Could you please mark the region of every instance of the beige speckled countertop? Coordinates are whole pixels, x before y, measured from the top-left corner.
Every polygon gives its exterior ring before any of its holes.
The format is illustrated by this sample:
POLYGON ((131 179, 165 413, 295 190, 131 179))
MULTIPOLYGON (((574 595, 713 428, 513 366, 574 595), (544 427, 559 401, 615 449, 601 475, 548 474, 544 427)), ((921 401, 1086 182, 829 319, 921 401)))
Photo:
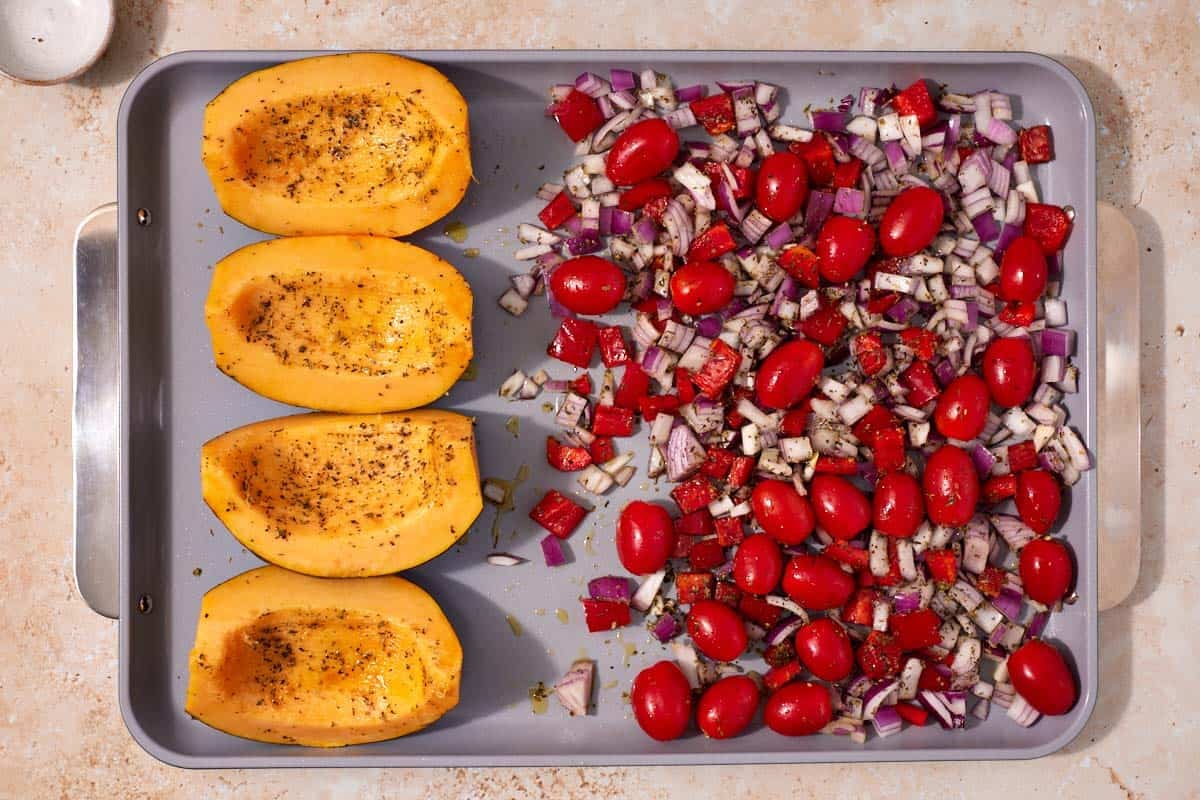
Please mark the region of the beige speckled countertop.
POLYGON ((1195 488, 1200 469, 1200 320, 1196 193, 1200 3, 1018 0, 981 3, 841 2, 833 19, 825 2, 811 12, 800 2, 656 2, 532 0, 510 7, 492 0, 456 5, 420 0, 389 3, 324 0, 118 0, 120 20, 110 53, 91 73, 68 85, 36 89, 0 79, 0 273, 5 283, 0 304, 0 797, 477 798, 781 797, 1199 797, 1200 709, 1193 672, 1200 658, 1195 577, 1200 565, 1200 494, 1195 488), (86 211, 115 197, 115 114, 124 87, 142 65, 174 50, 216 48, 573 48, 1016 49, 1039 51, 1060 59, 1083 79, 1099 115, 1100 196, 1127 212, 1142 243, 1144 493, 1142 576, 1129 602, 1101 616, 1101 688, 1097 709, 1079 739, 1057 755, 1026 763, 671 769, 237 771, 189 772, 165 767, 142 752, 125 731, 116 704, 117 627, 89 612, 73 587, 70 538, 71 232, 86 211))

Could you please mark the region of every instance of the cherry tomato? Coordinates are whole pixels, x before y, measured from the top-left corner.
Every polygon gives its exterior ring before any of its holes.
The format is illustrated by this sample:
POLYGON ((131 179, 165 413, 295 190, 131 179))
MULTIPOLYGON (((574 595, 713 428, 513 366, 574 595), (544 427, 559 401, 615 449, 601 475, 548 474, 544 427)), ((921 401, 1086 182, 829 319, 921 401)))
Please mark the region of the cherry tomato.
POLYGON ((1038 711, 1047 715, 1060 715, 1066 713, 1077 700, 1077 687, 1070 670, 1058 649, 1042 640, 1031 640, 1020 647, 1010 656, 1007 663, 1011 681, 1017 692, 1038 711))
POLYGON ((637 122, 620 134, 608 154, 605 167, 607 177, 616 184, 624 186, 636 184, 654 177, 669 167, 674 161, 678 153, 680 144, 678 134, 665 120, 655 118, 637 122))
POLYGON ((821 555, 802 554, 792 557, 786 565, 781 585, 788 596, 807 609, 816 610, 826 610, 842 607, 856 589, 855 577, 845 571, 831 558, 821 555))
POLYGON ((1028 543, 1021 549, 1019 559, 1019 570, 1024 591, 1031 599, 1048 606, 1059 602, 1066 594, 1074 577, 1074 568, 1069 550, 1061 541, 1050 539, 1038 539, 1028 543))
POLYGON ((879 229, 880 246, 887 255, 895 257, 913 256, 933 241, 941 227, 944 212, 942 197, 938 192, 927 187, 911 187, 901 192, 892 200, 883 217, 879 229))
POLYGON ((978 436, 986 424, 990 403, 988 387, 985 381, 973 373, 967 373, 956 378, 948 385, 938 399, 934 414, 934 420, 938 431, 948 438, 964 441, 968 441, 978 436))
POLYGON ((796 634, 795 645, 798 656, 807 669, 820 679, 828 681, 838 681, 847 677, 853 668, 855 659, 852 645, 848 635, 842 625, 830 618, 826 617, 812 621, 800 628, 796 634))
POLYGON ((1004 300, 1015 301, 1032 302, 1040 298, 1046 287, 1048 278, 1048 269, 1045 257, 1039 244, 1032 237, 1020 236, 1013 241, 1006 250, 1001 261, 999 294, 1004 300))
POLYGON ((1051 528, 1058 517, 1061 506, 1061 490, 1058 480, 1046 470, 1038 469, 1024 471, 1018 475, 1015 501, 1018 512, 1023 522, 1038 534, 1044 534, 1051 528))
POLYGON ((713 660, 722 661, 734 661, 745 652, 748 640, 744 622, 739 614, 723 602, 715 600, 701 600, 691 605, 686 620, 687 631, 699 651, 713 660))
POLYGON ((618 203, 619 208, 626 211, 638 211, 648 203, 659 198, 670 198, 673 194, 672 187, 666 179, 657 178, 642 182, 623 192, 620 197, 618 203))
POLYGON ((636 721, 645 733, 659 741, 666 741, 678 738, 686 729, 691 716, 691 689, 685 676, 674 662, 664 660, 642 670, 635 678, 632 684, 630 698, 636 721))
POLYGON ((886 535, 899 538, 908 538, 914 535, 924 518, 925 514, 921 488, 916 479, 904 472, 892 472, 885 475, 877 482, 873 499, 873 523, 875 528, 886 535))
POLYGON ((625 293, 626 279, 623 271, 610 261, 596 256, 588 255, 567 260, 555 267, 550 276, 550 287, 556 299, 572 312, 589 315, 604 314, 616 308, 625 293))
POLYGON ((827 220, 818 234, 817 253, 820 259, 819 269, 822 276, 830 282, 841 283, 849 280, 865 266, 875 247, 875 234, 873 228, 864 221, 836 214, 827 220))
POLYGON ((1033 391, 1037 378, 1037 373, 1031 343, 1025 337, 1006 337, 997 339, 990 344, 985 352, 981 370, 993 401, 1003 407, 1012 407, 1024 404, 1033 391))
POLYGON ((621 512, 617 526, 616 541, 617 554, 623 566, 633 574, 647 574, 655 572, 665 566, 674 549, 675 535, 673 523, 667 511, 661 507, 642 501, 631 501, 621 512))
POLYGON ((923 478, 923 486, 927 515, 936 525, 961 526, 966 524, 974 514, 980 489, 977 471, 967 453, 956 446, 947 444, 935 451, 927 461, 923 478))
POLYGON ((733 574, 736 585, 744 591, 753 594, 767 594, 773 591, 780 581, 783 571, 783 560, 778 544, 767 534, 757 534, 746 538, 738 548, 734 558, 733 574))
POLYGON ((810 485, 810 496, 817 523, 834 538, 845 541, 853 538, 871 524, 873 515, 870 502, 862 491, 845 478, 835 475, 817 474, 810 485))
POLYGON ((803 400, 812 390, 820 376, 825 363, 824 356, 819 346, 807 340, 797 339, 778 346, 770 352, 759 368, 755 386, 757 399, 762 405, 777 409, 787 409, 803 400))
POLYGON ((697 706, 697 722, 700 729, 706 736, 715 739, 724 739, 737 736, 746 729, 752 720, 759 704, 759 688, 752 679, 744 675, 733 675, 722 678, 710 686, 701 697, 697 706))
POLYGON ((596 100, 578 90, 572 89, 567 97, 553 106, 552 113, 562 129, 572 141, 578 142, 603 125, 604 117, 596 100))
POLYGON ((694 315, 706 314, 723 308, 732 299, 735 283, 735 279, 729 271, 716 262, 710 261, 696 261, 687 263, 673 274, 670 283, 672 301, 676 308, 687 314, 694 315))
POLYGON ((755 519, 765 532, 783 545, 799 545, 814 531, 815 519, 812 508, 807 498, 799 494, 790 483, 778 480, 762 480, 755 486, 750 500, 755 519))
POLYGON ((767 699, 764 709, 764 721, 769 728, 779 734, 790 736, 810 735, 818 732, 832 720, 833 712, 830 690, 819 684, 808 682, 792 682, 780 688, 767 699))
POLYGON ((796 155, 788 151, 778 151, 764 159, 758 174, 755 199, 758 210, 773 221, 782 222, 791 218, 799 211, 808 195, 808 177, 804 162, 796 155))

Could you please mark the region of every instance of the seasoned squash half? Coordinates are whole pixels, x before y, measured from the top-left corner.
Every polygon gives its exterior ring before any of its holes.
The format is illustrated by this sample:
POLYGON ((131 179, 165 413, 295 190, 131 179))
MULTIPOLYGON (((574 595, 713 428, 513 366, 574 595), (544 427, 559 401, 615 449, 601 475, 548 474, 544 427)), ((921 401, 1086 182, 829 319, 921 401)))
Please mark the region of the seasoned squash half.
POLYGON ((360 413, 402 410, 426 405, 447 391, 462 374, 472 358, 472 294, 465 280, 451 265, 421 248, 386 238, 361 236, 321 236, 269 240, 242 248, 216 264, 205 311, 217 367, 252 390, 283 403, 321 410, 360 413))
POLYGON ((385 575, 426 562, 446 550, 465 533, 483 508, 471 419, 458 414, 435 409, 380 415, 303 414, 258 422, 229 432, 204 444, 200 456, 203 499, 231 532, 248 549, 265 560, 310 575, 334 577, 385 575))
POLYGON ((339 580, 313 578, 268 565, 242 574, 210 590, 203 598, 193 650, 190 655, 186 710, 192 717, 227 733, 259 741, 329 747, 378 741, 405 735, 433 723, 458 703, 463 651, 452 627, 433 598, 415 584, 396 576, 339 580))
POLYGON ((228 215, 258 230, 285 235, 344 233, 401 236, 431 224, 452 210, 463 197, 472 175, 466 102, 452 83, 434 67, 399 56, 379 53, 355 53, 300 59, 257 71, 234 82, 208 104, 204 115, 202 158, 221 206, 228 215))

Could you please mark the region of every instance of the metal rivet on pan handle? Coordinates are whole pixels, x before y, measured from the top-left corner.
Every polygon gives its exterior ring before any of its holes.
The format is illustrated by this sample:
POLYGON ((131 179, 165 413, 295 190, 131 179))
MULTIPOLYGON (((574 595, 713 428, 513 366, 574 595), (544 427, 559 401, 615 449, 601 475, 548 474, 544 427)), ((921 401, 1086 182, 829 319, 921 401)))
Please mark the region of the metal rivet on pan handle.
POLYGON ((142 595, 138 598, 137 607, 138 612, 142 614, 149 614, 153 609, 153 600, 150 594, 147 593, 142 595))
POLYGON ((151 222, 151 212, 145 208, 139 208, 136 212, 136 221, 139 226, 148 226, 151 222))

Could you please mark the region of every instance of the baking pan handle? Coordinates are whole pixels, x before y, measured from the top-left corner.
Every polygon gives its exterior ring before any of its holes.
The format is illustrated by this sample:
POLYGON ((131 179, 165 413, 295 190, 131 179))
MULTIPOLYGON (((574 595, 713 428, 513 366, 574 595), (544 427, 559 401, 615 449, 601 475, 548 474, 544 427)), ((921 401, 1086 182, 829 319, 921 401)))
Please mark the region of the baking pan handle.
POLYGON ((91 609, 108 618, 119 617, 119 505, 120 471, 119 425, 120 373, 117 234, 117 203, 109 203, 91 212, 78 226, 74 239, 75 297, 73 426, 74 486, 74 569, 76 586, 91 609))
POLYGON ((1140 297, 1140 261, 1136 234, 1126 215, 1106 202, 1098 204, 1098 328, 1099 354, 1098 430, 1099 536, 1099 610, 1111 608, 1126 600, 1138 580, 1141 555, 1141 512, 1140 297))

